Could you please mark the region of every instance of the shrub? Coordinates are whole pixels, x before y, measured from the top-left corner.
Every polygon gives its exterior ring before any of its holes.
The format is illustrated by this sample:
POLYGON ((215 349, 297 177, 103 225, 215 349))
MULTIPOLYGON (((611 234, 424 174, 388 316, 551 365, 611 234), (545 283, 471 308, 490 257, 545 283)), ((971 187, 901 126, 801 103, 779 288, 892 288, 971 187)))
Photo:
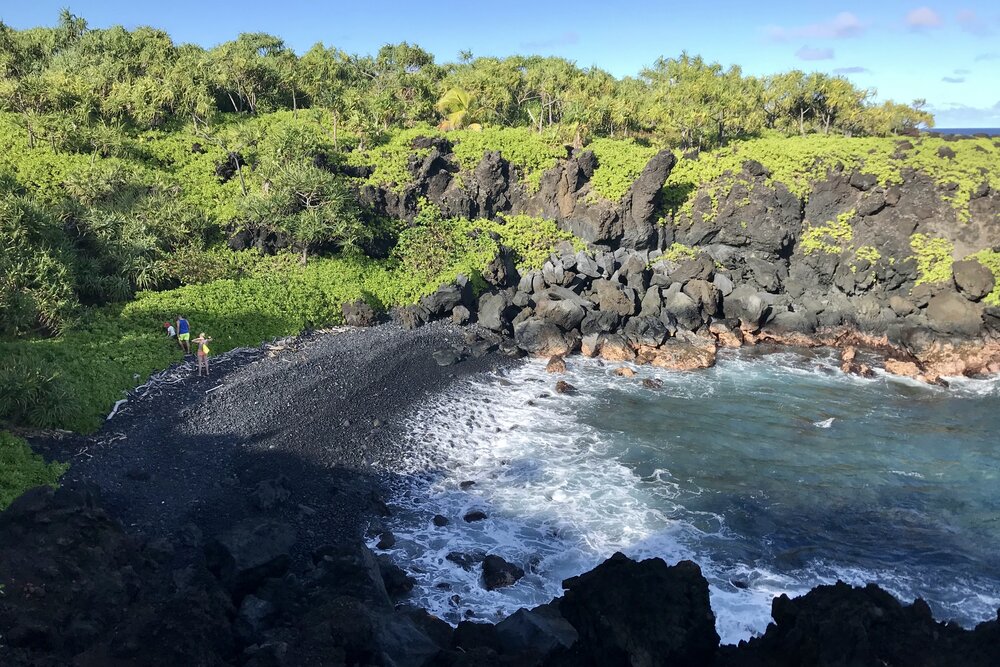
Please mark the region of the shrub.
POLYGON ((918 275, 916 284, 945 282, 952 278, 952 270, 954 246, 951 242, 943 238, 932 238, 918 232, 910 237, 910 246, 914 253, 913 258, 917 261, 918 275))
POLYGON ((25 441, 6 432, 0 432, 0 510, 4 509, 16 498, 29 488, 42 485, 56 486, 59 479, 68 468, 67 464, 55 462, 47 463, 39 456, 33 453, 25 441))

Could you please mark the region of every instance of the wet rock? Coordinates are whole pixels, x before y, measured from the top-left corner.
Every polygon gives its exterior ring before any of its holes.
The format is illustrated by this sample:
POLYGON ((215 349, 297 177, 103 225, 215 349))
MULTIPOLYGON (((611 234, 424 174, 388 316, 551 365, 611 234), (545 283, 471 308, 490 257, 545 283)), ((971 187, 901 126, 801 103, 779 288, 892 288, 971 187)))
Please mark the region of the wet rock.
POLYGON ((567 382, 561 380, 556 383, 555 387, 555 391, 560 394, 568 394, 577 392, 576 387, 567 382))
POLYGON ((461 490, 467 490, 472 487, 477 483, 471 480, 467 480, 460 482, 459 486, 461 490))
POLYGON ((537 319, 531 318, 514 325, 514 339, 519 347, 531 354, 547 357, 570 354, 573 350, 573 346, 564 334, 555 324, 537 319))
POLYGON ((641 347, 638 352, 637 359, 639 363, 650 364, 657 367, 672 370, 694 370, 708 368, 714 365, 716 360, 716 347, 714 341, 702 338, 692 334, 692 335, 670 339, 659 347, 641 347))
POLYGON ((660 389, 664 386, 662 380, 655 378, 646 378, 642 380, 642 385, 644 388, 656 390, 656 389, 660 389))
POLYGON ((466 571, 471 571, 474 566, 482 562, 486 557, 486 553, 478 550, 470 553, 456 552, 449 552, 445 558, 450 562, 454 563, 466 571))
POLYGON ((488 590, 494 590, 500 588, 511 586, 524 576, 524 570, 517 566, 509 563, 499 556, 493 555, 489 555, 483 561, 482 568, 484 587, 488 590))
POLYGON ((615 369, 614 374, 620 377, 633 377, 637 374, 633 369, 626 367, 620 367, 615 369))
POLYGON ((391 548, 395 545, 396 541, 395 537, 391 531, 384 531, 380 534, 380 538, 376 546, 377 549, 382 550, 386 550, 391 548))
POLYGON ((381 577, 386 591, 391 598, 398 599, 406 595, 412 591, 417 582, 411 577, 387 555, 379 555, 377 559, 379 574, 381 577))
POLYGON ((463 520, 469 523, 476 522, 484 520, 488 518, 486 513, 480 510, 474 510, 467 513, 463 516, 463 520))
POLYGON ((546 371, 550 373, 562 373, 566 372, 566 365, 564 357, 558 355, 550 358, 546 366, 546 371))
POLYGON ((433 524, 438 527, 442 527, 448 525, 450 522, 448 518, 439 514, 435 514, 432 520, 433 524))

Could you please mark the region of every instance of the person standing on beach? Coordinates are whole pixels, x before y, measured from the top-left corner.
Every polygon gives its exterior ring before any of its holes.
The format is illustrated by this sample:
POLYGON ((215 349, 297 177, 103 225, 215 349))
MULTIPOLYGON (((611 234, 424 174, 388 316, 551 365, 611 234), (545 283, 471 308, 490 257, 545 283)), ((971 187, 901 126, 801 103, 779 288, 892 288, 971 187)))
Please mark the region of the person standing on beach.
POLYGON ((177 333, 178 341, 185 354, 190 355, 190 329, 188 321, 181 315, 177 315, 177 333))
POLYGON ((194 341, 197 345, 197 360, 198 376, 201 377, 203 368, 205 376, 209 375, 208 355, 210 351, 208 344, 212 339, 207 337, 203 331, 194 341))

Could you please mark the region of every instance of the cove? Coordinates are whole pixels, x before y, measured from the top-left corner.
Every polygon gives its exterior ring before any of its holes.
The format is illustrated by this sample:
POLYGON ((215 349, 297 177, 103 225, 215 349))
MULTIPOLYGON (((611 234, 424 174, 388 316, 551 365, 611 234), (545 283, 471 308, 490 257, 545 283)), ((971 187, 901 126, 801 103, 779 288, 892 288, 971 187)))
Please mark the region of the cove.
POLYGON ((686 374, 639 366, 633 379, 613 375, 619 365, 572 357, 565 375, 546 374, 543 362, 533 361, 496 375, 465 380, 413 409, 407 420, 410 482, 396 489, 398 511, 389 523, 397 542, 390 552, 418 580, 414 602, 454 623, 465 618, 495 621, 523 606, 539 605, 560 594, 562 580, 590 569, 617 550, 636 558, 692 559, 700 564, 709 582, 722 643, 733 643, 764 631, 774 595, 801 594, 816 585, 841 580, 857 585, 873 581, 903 600, 924 597, 939 620, 954 620, 966 627, 993 617, 1000 602, 1000 500, 996 492, 1000 455, 996 439, 1000 386, 995 380, 952 380, 950 388, 930 387, 882 375, 868 381, 839 372, 837 355, 830 350, 796 351, 758 348, 720 354, 718 366, 686 374), (479 582, 479 567, 463 569, 456 554, 479 559, 490 552, 524 568, 526 575, 512 587, 486 592, 479 582), (552 389, 559 378, 578 388, 574 394, 558 394, 552 389), (488 515, 484 521, 467 522, 462 517, 476 509, 488 515), (643 387, 643 378, 663 381, 660 388, 643 387), (435 514, 448 518, 447 526, 434 525, 435 514))

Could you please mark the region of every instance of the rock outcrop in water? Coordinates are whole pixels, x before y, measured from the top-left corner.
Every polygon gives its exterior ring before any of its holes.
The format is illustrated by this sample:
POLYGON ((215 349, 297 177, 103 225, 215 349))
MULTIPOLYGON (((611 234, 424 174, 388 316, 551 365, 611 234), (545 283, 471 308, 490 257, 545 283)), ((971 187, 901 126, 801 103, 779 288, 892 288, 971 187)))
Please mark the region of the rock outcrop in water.
POLYGON ((128 535, 89 497, 42 487, 29 491, 0 515, 0 664, 7 666, 207 665, 288 666, 296 665, 475 666, 483 665, 624 666, 897 665, 996 665, 1000 659, 1000 620, 983 623, 972 631, 934 621, 922 600, 906 607, 877 587, 821 586, 799 599, 776 598, 772 610, 774 621, 763 636, 737 646, 719 647, 706 582, 697 565, 685 560, 671 567, 658 558, 635 563, 619 553, 592 571, 564 582, 565 595, 549 604, 516 613, 496 625, 466 621, 455 628, 421 610, 398 604, 409 589, 406 572, 354 542, 318 548, 303 562, 294 558, 295 529, 274 520, 252 518, 220 536, 203 536, 193 530, 169 539, 146 541, 128 535))
POLYGON ((669 151, 656 155, 622 199, 613 203, 594 196, 590 181, 598 164, 594 153, 579 149, 543 175, 538 192, 529 192, 499 153, 487 153, 476 169, 457 178, 458 166, 445 139, 427 139, 428 157, 411 165, 413 180, 403 195, 368 187, 362 196, 381 213, 406 220, 415 214, 417 197, 427 197, 449 215, 493 217, 524 212, 548 217, 590 244, 585 252, 563 245, 540 270, 518 275, 506 249, 484 277, 492 288, 475 303, 462 302, 460 313, 441 292, 399 312, 397 319, 407 327, 446 316, 464 322, 477 316, 481 325, 513 338, 523 351, 548 357, 579 351, 594 356, 688 370, 712 365, 716 347, 768 342, 802 345, 853 345, 877 350, 887 358, 886 369, 936 383, 943 375, 973 375, 1000 371, 1000 308, 985 303, 995 286, 992 272, 976 260, 962 260, 949 269, 950 258, 1000 246, 1000 194, 985 183, 971 194, 966 221, 948 200, 952 191, 914 170, 902 169, 902 183, 883 188, 872 175, 834 168, 801 199, 757 162, 745 161, 740 172, 726 175, 724 184, 704 184, 689 209, 670 212, 662 209, 662 188, 676 161, 669 151))

